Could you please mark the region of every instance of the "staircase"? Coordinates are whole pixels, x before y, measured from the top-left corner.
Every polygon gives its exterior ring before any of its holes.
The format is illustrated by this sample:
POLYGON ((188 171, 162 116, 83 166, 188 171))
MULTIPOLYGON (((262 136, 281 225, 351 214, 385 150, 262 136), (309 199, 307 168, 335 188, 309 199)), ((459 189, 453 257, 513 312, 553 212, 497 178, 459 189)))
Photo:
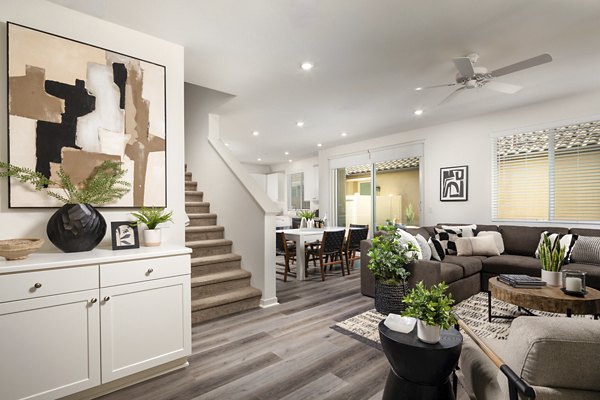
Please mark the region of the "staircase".
POLYGON ((246 310, 257 308, 261 297, 261 291, 250 286, 251 273, 241 268, 241 256, 232 253, 232 241, 224 238, 224 227, 217 225, 217 214, 210 214, 210 203, 203 201, 203 192, 197 191, 197 182, 192 181, 192 175, 186 168, 185 179, 185 202, 186 212, 190 220, 190 224, 186 229, 186 246, 192 249, 191 265, 192 269, 191 285, 192 307, 192 323, 194 324, 246 310))

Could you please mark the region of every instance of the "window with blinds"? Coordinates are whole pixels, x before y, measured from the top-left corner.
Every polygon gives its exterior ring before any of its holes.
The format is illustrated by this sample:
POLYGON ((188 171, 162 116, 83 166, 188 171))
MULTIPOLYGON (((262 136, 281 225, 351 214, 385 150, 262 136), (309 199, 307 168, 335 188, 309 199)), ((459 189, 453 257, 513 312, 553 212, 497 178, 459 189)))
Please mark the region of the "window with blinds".
POLYGON ((591 222, 600 221, 600 121, 583 123, 544 130, 517 134, 495 138, 494 146, 493 197, 493 219, 521 220, 591 222))

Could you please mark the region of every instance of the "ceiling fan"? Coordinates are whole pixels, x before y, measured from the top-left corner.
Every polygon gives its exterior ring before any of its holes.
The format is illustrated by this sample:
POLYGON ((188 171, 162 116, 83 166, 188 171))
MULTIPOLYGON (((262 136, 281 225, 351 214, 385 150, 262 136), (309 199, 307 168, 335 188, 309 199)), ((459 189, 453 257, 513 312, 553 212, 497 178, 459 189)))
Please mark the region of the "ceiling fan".
POLYGON ((452 99, 458 94, 466 89, 484 88, 508 94, 512 94, 517 92, 523 88, 520 86, 496 81, 495 78, 529 68, 544 64, 552 61, 552 57, 548 54, 543 54, 488 72, 487 68, 475 66, 475 64, 480 56, 474 52, 466 57, 462 57, 452 58, 458 72, 454 83, 415 88, 419 90, 442 87, 461 86, 440 102, 440 105, 446 103, 452 99))

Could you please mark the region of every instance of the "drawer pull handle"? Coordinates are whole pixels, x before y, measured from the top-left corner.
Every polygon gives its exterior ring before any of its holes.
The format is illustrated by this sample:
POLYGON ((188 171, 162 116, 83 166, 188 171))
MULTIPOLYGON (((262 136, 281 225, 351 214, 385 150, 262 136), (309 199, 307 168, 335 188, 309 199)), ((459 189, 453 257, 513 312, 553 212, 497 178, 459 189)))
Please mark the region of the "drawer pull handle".
POLYGON ((37 290, 38 289, 42 287, 42 284, 38 282, 39 283, 35 283, 34 286, 37 290))
POLYGON ((103 298, 104 302, 108 302, 110 300, 110 296, 107 296, 103 298))
POLYGON ((89 301, 93 304, 97 302, 97 298, 93 298, 89 301))
POLYGON ((154 272, 154 269, 153 268, 149 268, 147 271, 147 273, 148 275, 154 272))

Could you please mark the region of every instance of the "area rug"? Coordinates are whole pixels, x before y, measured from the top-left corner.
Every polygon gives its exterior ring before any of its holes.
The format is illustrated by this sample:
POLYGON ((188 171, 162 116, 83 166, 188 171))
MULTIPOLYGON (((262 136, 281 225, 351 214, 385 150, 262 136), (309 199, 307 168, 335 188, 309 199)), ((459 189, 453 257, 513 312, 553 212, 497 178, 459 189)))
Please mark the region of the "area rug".
MULTIPOLYGON (((454 310, 479 337, 506 340, 512 320, 508 319, 492 319, 492 322, 488 322, 488 300, 487 293, 480 292, 454 306, 454 310)), ((372 309, 335 324, 331 328, 341 333, 352 337, 369 345, 381 349, 378 330, 378 323, 387 317, 372 309)), ((519 311, 517 306, 492 298, 492 314, 497 315, 503 315, 517 317, 525 314, 519 311)), ((566 317, 565 314, 558 314, 534 310, 534 313, 539 316, 566 317)), ((575 316, 585 318, 594 318, 591 316, 575 316)))

